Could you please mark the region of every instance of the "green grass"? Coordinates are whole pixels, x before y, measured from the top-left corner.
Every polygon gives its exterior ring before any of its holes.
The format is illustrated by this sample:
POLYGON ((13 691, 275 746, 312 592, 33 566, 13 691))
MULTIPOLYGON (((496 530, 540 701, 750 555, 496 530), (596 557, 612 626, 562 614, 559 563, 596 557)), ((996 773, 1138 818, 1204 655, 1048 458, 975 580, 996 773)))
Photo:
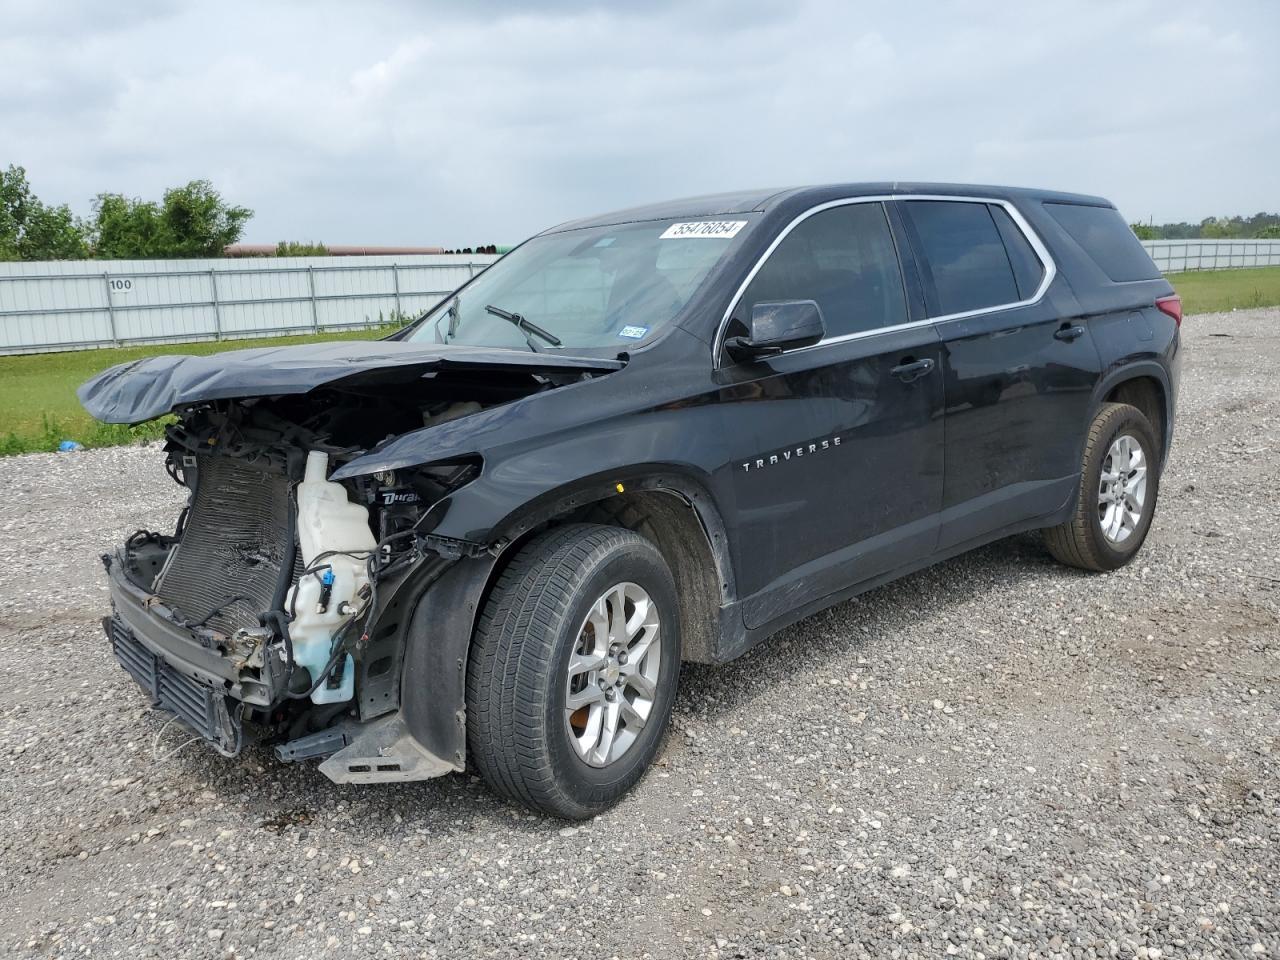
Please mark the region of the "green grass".
POLYGON ((155 421, 135 427, 99 423, 85 412, 74 395, 77 387, 96 373, 119 363, 159 354, 186 354, 205 355, 241 348, 297 344, 329 340, 371 339, 387 334, 392 328, 313 335, 286 336, 263 339, 174 344, 0 357, 0 455, 55 450, 61 440, 71 439, 90 447, 114 445, 163 436, 163 423, 155 421))
POLYGON ((1184 314, 1219 312, 1267 306, 1280 305, 1280 266, 1273 267, 1210 271, 1199 271, 1171 274, 1167 277, 1182 298, 1184 314))

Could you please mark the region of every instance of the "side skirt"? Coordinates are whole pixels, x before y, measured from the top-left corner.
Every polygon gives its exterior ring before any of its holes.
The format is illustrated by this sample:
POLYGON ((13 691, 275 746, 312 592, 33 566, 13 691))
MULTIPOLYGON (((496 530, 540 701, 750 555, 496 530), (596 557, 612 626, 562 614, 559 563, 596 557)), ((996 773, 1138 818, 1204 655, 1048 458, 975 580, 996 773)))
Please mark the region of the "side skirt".
POLYGON ((859 582, 789 611, 756 628, 747 628, 742 619, 742 603, 738 602, 722 607, 720 644, 717 648, 715 662, 725 663, 740 656, 781 630, 805 618, 851 598, 928 567, 1000 539, 1030 530, 1053 526, 1065 521, 1071 514, 1071 498, 1051 514, 1012 523, 948 547, 928 556, 859 582))

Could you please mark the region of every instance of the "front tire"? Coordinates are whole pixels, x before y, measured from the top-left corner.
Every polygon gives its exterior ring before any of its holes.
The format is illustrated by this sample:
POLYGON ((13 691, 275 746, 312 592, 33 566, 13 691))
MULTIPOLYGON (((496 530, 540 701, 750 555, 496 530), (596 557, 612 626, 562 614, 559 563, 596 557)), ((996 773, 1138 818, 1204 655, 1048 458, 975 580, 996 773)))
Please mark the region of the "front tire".
POLYGON ((1111 571, 1128 563, 1143 545, 1154 515, 1158 496, 1160 452, 1152 426, 1143 413, 1133 406, 1119 403, 1105 403, 1091 424, 1086 440, 1074 512, 1069 521, 1045 530, 1045 542, 1051 554, 1062 563, 1092 571, 1111 571))
POLYGON ((643 774, 659 749, 674 701, 680 663, 679 617, 674 580, 661 554, 649 540, 631 530, 592 524, 573 524, 549 530, 522 547, 501 576, 486 603, 474 637, 467 673, 468 747, 472 763, 492 789, 535 810, 566 819, 585 819, 615 804, 643 774))

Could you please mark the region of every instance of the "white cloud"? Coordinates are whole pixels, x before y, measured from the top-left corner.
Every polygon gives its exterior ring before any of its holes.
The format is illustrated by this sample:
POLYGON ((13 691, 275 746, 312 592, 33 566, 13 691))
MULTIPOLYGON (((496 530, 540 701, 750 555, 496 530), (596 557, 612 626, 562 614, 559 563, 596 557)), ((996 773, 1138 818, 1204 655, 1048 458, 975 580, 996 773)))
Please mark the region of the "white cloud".
POLYGON ((1074 3, 899 4, 690 2, 652 5, 558 2, 533 12, 516 3, 294 3, 149 4, 122 8, 87 3, 55 17, 43 0, 0 0, 0 164, 23 163, 41 196, 86 212, 92 195, 106 190, 151 196, 194 177, 210 177, 228 196, 257 210, 249 239, 316 238, 337 242, 464 244, 513 241, 556 221, 650 200, 713 190, 835 180, 919 178, 1029 184, 1106 194, 1131 217, 1186 218, 1280 207, 1280 117, 1270 101, 1280 82, 1275 48, 1280 16, 1269 2, 1214 5, 1184 0, 1074 3))

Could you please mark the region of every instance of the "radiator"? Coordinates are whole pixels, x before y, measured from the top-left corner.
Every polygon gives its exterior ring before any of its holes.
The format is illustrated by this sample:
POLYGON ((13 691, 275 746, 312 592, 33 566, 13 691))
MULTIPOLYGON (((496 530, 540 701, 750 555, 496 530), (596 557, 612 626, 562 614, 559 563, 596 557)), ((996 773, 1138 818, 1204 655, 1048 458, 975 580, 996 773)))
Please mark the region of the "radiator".
POLYGON ((270 609, 283 578, 292 578, 289 483, 283 474, 256 468, 232 457, 206 455, 198 456, 195 489, 182 538, 156 587, 156 593, 190 623, 207 619, 208 627, 229 635, 241 627, 258 627, 258 614, 270 609), (228 603, 236 595, 247 598, 228 603))

